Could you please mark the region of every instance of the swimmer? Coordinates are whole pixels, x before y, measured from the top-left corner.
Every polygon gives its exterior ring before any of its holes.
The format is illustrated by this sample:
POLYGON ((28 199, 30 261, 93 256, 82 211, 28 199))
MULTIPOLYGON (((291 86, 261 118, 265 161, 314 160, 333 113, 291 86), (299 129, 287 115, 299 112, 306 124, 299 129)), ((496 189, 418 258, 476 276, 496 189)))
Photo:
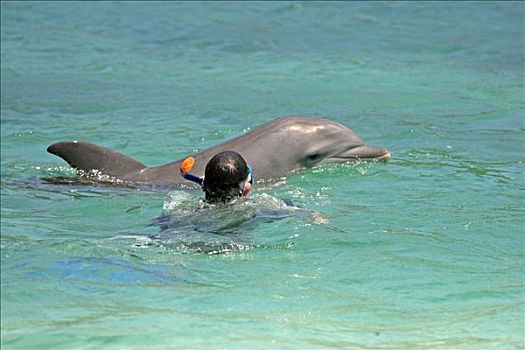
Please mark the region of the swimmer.
MULTIPOLYGON (((192 157, 186 158, 181 164, 180 172, 185 179, 196 183, 200 185, 205 193, 205 201, 212 203, 224 203, 229 202, 236 198, 247 197, 253 183, 253 177, 251 168, 240 154, 234 151, 224 151, 215 155, 206 165, 204 177, 199 177, 190 173, 196 160, 192 157)), ((306 210, 310 213, 314 224, 324 224, 328 222, 319 212, 312 210, 306 210)), ((291 209, 305 210, 302 208, 295 205, 289 200, 283 200, 284 205, 291 209)))
POLYGON ((181 164, 181 175, 187 180, 198 183, 202 188, 205 193, 205 201, 213 203, 225 203, 241 197, 246 197, 250 191, 253 181, 251 168, 240 154, 234 151, 223 151, 212 157, 206 166, 204 177, 199 177, 190 173, 195 161, 193 157, 186 158, 181 164))

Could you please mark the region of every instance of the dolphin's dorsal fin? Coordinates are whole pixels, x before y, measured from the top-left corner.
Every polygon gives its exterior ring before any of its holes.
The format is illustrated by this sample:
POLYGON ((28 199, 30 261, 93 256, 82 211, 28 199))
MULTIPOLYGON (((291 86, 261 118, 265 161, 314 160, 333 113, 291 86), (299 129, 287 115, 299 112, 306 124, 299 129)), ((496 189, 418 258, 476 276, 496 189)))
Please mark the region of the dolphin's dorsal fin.
POLYGON ((47 151, 62 158, 74 168, 80 170, 87 172, 97 170, 106 175, 113 176, 118 178, 128 173, 141 170, 147 168, 145 165, 125 155, 112 150, 108 148, 86 142, 74 141, 66 141, 53 144, 47 148, 47 151))

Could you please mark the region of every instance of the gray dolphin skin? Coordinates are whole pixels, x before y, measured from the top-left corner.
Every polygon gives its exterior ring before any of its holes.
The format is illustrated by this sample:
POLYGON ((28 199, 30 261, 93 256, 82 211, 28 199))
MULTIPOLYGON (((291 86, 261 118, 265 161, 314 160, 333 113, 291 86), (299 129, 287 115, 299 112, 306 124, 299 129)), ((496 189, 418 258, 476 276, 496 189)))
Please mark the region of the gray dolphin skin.
MULTIPOLYGON (((202 177, 207 162, 216 154, 224 150, 232 150, 241 154, 252 168, 256 180, 280 178, 295 170, 312 167, 323 164, 365 160, 390 160, 389 150, 366 145, 353 131, 338 123, 325 119, 311 119, 293 116, 279 118, 223 143, 194 154, 195 164, 192 173, 202 177)), ((189 184, 180 174, 180 166, 183 159, 159 166, 149 167, 125 155, 104 147, 80 141, 66 141, 56 143, 48 147, 47 151, 62 158, 74 168, 84 173, 95 173, 102 175, 101 180, 109 177, 120 182, 151 185, 172 185, 189 184)))

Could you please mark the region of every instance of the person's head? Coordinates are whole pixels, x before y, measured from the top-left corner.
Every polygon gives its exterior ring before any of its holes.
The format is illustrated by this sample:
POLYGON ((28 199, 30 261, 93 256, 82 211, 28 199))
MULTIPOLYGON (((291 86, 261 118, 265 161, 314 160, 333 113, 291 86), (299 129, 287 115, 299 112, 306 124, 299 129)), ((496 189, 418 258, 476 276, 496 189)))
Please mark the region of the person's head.
POLYGON ((203 187, 205 194, 205 199, 210 202, 226 202, 238 197, 247 195, 251 188, 251 170, 242 156, 238 153, 234 151, 224 151, 215 155, 206 165, 203 187))

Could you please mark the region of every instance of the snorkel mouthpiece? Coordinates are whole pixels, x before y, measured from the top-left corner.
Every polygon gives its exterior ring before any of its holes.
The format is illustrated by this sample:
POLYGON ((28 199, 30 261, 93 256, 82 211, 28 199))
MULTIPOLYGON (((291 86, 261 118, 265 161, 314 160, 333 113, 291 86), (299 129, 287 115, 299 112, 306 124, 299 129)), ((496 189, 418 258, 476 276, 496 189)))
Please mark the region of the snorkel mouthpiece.
POLYGON ((204 178, 193 175, 189 173, 192 169, 195 162, 195 161, 194 157, 189 156, 191 157, 186 158, 181 164, 180 172, 184 179, 194 182, 202 186, 204 181, 204 178))

